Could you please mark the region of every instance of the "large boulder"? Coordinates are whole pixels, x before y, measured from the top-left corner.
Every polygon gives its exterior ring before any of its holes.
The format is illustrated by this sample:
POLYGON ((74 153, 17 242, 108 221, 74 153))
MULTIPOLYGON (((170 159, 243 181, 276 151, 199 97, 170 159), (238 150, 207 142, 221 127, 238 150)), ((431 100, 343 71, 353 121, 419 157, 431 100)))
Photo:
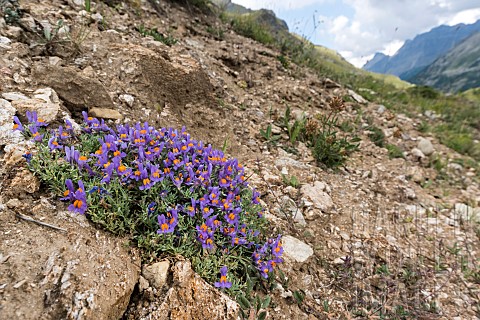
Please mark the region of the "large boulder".
POLYGON ((101 82, 82 73, 79 69, 72 67, 64 67, 49 65, 41 65, 34 69, 33 77, 38 83, 46 85, 54 89, 70 111, 75 111, 82 110, 88 107, 97 107, 110 109, 114 108, 113 102, 105 88, 101 82))

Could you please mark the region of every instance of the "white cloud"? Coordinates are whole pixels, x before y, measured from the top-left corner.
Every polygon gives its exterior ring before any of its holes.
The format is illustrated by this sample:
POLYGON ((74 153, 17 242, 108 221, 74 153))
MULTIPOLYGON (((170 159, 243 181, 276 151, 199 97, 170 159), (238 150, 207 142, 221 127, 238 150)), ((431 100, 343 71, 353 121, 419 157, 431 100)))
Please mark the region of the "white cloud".
POLYGON ((342 15, 341 15, 333 19, 332 23, 331 32, 335 33, 347 27, 349 20, 348 18, 342 15))
POLYGON ((387 1, 383 0, 343 0, 343 2, 353 8, 355 14, 347 21, 344 16, 334 17, 321 17, 324 23, 320 32, 323 36, 330 35, 333 39, 333 48, 342 53, 346 59, 355 64, 366 59, 376 52, 382 52, 393 55, 406 39, 411 39, 420 33, 425 32, 443 23, 454 24, 462 22, 471 23, 480 18, 480 11, 478 0, 432 0, 428 1, 410 0, 387 1))
POLYGON ((443 22, 448 25, 452 26, 460 23, 471 24, 475 22, 480 19, 480 8, 477 8, 473 9, 466 10, 459 12, 453 16, 450 20, 443 22))

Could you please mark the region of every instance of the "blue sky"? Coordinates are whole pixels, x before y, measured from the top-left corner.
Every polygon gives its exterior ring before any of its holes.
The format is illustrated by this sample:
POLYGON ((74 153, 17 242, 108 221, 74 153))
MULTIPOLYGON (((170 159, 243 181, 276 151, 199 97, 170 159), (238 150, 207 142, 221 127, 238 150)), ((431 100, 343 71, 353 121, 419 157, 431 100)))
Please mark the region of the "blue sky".
POLYGON ((290 31, 303 35, 313 42, 335 50, 356 66, 361 66, 377 52, 393 55, 403 44, 405 40, 411 39, 420 33, 425 32, 441 24, 454 25, 460 23, 473 23, 480 18, 480 0, 293 0, 233 0, 231 1, 252 9, 266 8, 272 10, 289 25, 290 31))

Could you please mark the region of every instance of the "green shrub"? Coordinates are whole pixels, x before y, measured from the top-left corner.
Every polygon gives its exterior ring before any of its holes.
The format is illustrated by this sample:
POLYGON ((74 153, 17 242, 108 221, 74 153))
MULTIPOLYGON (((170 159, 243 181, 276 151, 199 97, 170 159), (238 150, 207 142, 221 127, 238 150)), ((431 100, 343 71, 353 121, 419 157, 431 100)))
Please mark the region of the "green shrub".
POLYGON ((16 116, 14 129, 19 130, 36 142, 38 151, 33 154, 25 155, 30 169, 56 194, 69 203, 68 209, 79 214, 86 214, 91 221, 115 234, 129 236, 134 244, 142 249, 144 259, 148 261, 167 256, 182 255, 191 260, 195 271, 209 282, 233 295, 245 290, 248 280, 254 278, 270 278, 281 258, 283 250, 280 236, 270 237, 268 223, 263 214, 264 210, 260 204, 260 194, 248 187, 243 166, 235 159, 227 159, 222 151, 216 150, 200 141, 193 140, 184 128, 177 130, 170 128, 155 129, 146 123, 133 125, 118 125, 114 131, 103 122, 84 113, 84 125, 81 133, 74 133, 71 122, 52 130, 45 130, 46 123, 33 113, 26 113, 30 123, 24 127, 16 116))

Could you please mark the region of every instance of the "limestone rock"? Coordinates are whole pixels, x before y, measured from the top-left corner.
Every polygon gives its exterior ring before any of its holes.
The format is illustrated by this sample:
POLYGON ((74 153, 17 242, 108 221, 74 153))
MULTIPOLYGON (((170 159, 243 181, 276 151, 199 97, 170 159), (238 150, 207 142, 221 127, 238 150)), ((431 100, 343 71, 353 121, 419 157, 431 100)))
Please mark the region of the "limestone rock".
POLYGON ((207 314, 209 319, 237 319, 239 308, 238 304, 227 296, 207 283, 191 269, 191 265, 189 261, 179 261, 172 267, 173 273, 173 285, 168 291, 164 300, 157 309, 149 313, 148 317, 151 319, 179 319, 204 320, 207 314))
POLYGON ((460 219, 466 221, 471 221, 473 222, 480 221, 480 208, 473 208, 465 204, 461 203, 456 203, 454 206, 452 214, 454 220, 455 219, 460 219))
POLYGON ((115 120, 119 120, 123 119, 123 116, 116 110, 112 109, 100 108, 94 108, 96 107, 89 109, 89 116, 91 116, 99 118, 110 119, 115 120))
POLYGON ((17 100, 12 102, 12 104, 17 110, 23 119, 26 111, 35 112, 37 113, 38 117, 44 120, 48 123, 53 121, 57 118, 60 108, 60 104, 56 103, 45 102, 43 99, 39 99, 35 98, 36 99, 17 100))
POLYGON ((430 140, 424 138, 420 138, 418 142, 417 148, 425 155, 428 156, 432 154, 435 150, 433 145, 430 140))
POLYGON ((282 243, 284 250, 284 255, 292 259, 297 262, 305 262, 309 257, 313 255, 313 250, 310 246, 296 238, 289 235, 282 237, 282 243))
POLYGON ((29 99, 27 96, 21 93, 17 92, 5 92, 7 93, 2 93, 2 97, 6 100, 10 101, 23 100, 29 99))
POLYGON ((348 90, 349 95, 357 102, 362 104, 366 104, 368 101, 365 99, 363 97, 352 90, 348 90))
POLYGON ((413 148, 411 151, 412 156, 417 160, 419 160, 425 158, 425 154, 419 149, 417 148, 413 148))
POLYGON ((128 106, 132 107, 134 103, 135 100, 133 96, 128 94, 123 94, 119 96, 119 100, 126 103, 128 106))
POLYGON ((325 184, 319 181, 315 181, 313 185, 309 184, 306 184, 301 187, 301 191, 302 197, 312 202, 315 208, 319 209, 324 212, 330 211, 334 205, 332 200, 328 193, 324 191, 326 188, 325 184))
POLYGON ((23 137, 19 131, 12 131, 14 122, 13 123, 13 118, 16 112, 15 108, 11 104, 8 100, 0 99, 0 146, 10 144, 16 144, 23 140, 23 137))
POLYGON ((142 269, 142 275, 149 283, 149 284, 157 289, 161 289, 166 283, 170 264, 168 260, 165 260, 160 262, 154 263, 150 265, 144 266, 142 269))
POLYGON ((36 68, 33 73, 33 78, 40 83, 48 86, 54 89, 58 95, 65 103, 68 109, 72 111, 78 111, 82 110, 86 107, 96 107, 112 109, 114 105, 108 93, 102 83, 95 79, 84 76, 80 71, 72 67, 64 67, 49 65, 36 68))

